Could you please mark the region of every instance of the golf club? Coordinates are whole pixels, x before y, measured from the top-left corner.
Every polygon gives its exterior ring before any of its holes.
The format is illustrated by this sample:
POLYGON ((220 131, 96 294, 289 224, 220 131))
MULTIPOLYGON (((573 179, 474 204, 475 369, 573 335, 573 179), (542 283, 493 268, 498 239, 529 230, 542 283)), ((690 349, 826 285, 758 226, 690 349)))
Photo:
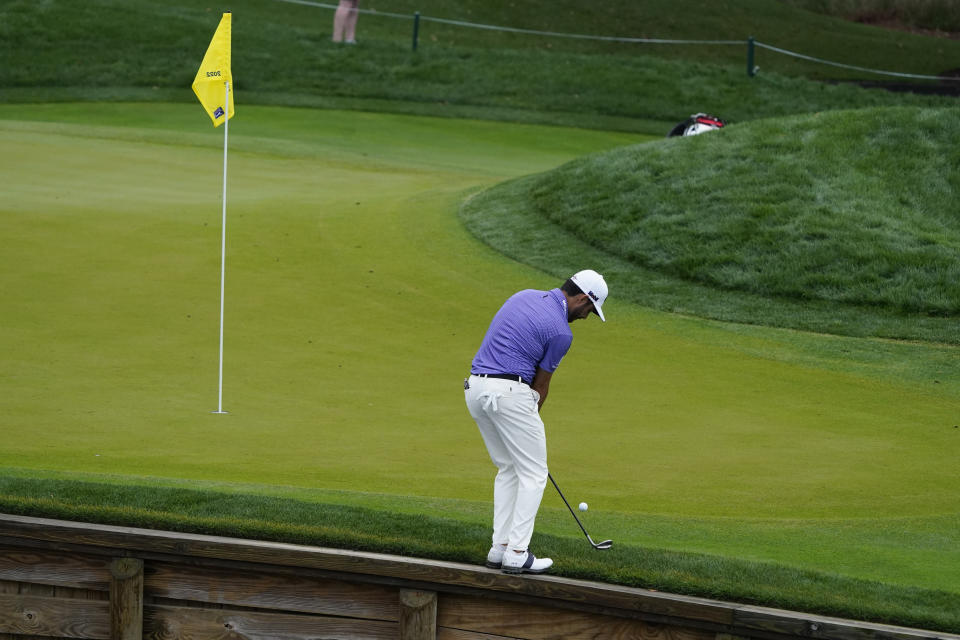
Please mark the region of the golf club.
POLYGON ((548 477, 553 484, 561 498, 564 502, 585 535, 590 544, 596 549, 601 550, 606 550, 612 548, 613 540, 606 540, 599 543, 594 542, 582 524, 550 473, 548 473, 548 477))

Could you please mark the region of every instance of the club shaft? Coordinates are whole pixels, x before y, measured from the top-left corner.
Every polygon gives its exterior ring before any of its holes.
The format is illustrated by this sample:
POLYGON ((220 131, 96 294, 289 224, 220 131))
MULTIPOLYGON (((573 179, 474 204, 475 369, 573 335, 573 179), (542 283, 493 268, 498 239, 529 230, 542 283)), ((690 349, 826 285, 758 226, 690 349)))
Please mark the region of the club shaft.
POLYGON ((548 476, 563 501, 588 540, 592 545, 597 546, 593 542, 589 535, 574 511, 550 473, 548 473, 548 476))

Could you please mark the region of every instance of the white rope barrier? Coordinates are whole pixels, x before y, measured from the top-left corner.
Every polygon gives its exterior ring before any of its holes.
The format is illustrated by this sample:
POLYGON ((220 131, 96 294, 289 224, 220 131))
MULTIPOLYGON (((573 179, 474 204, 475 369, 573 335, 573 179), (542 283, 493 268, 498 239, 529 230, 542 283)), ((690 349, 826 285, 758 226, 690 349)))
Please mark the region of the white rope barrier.
MULTIPOLYGON (((401 14, 371 10, 366 10, 357 8, 352 10, 359 14, 365 14, 410 20, 414 17, 409 14, 401 14)), ((338 4, 329 4, 307 0, 274 0, 277 1, 322 8, 332 9, 334 10, 338 8, 338 4)))
POLYGON ((480 29, 517 33, 574 39, 584 39, 588 40, 633 43, 680 44, 740 45, 745 45, 747 40, 690 40, 668 39, 638 38, 575 34, 490 25, 466 22, 454 20, 421 16, 421 21, 427 21, 457 26, 480 29))
MULTIPOLYGON (((746 40, 680 40, 600 36, 543 31, 467 22, 456 20, 431 17, 421 15, 419 19, 423 22, 430 22, 477 29, 576 39, 633 43, 684 44, 746 45, 746 40)), ((371 10, 358 9, 353 10, 360 14, 371 15, 412 20, 414 16, 407 14, 401 14, 371 10)), ((338 5, 316 2, 309 0, 275 0, 277 1, 329 9, 337 9, 338 5)))
POLYGON ((913 74, 879 70, 835 62, 810 56, 768 45, 758 41, 754 41, 756 46, 790 56, 814 62, 842 68, 882 75, 915 79, 937 80, 958 81, 960 78, 954 78, 942 76, 936 76, 913 74))

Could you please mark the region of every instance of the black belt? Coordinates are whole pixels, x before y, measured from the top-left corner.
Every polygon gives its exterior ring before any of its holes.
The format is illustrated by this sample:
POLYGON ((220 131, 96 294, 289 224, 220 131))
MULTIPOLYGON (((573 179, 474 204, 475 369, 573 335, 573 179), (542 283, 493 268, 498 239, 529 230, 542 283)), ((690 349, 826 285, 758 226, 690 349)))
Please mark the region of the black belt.
POLYGON ((479 377, 511 380, 519 382, 526 384, 530 387, 530 384, 520 376, 515 374, 507 374, 485 373, 481 373, 477 374, 471 374, 479 377))

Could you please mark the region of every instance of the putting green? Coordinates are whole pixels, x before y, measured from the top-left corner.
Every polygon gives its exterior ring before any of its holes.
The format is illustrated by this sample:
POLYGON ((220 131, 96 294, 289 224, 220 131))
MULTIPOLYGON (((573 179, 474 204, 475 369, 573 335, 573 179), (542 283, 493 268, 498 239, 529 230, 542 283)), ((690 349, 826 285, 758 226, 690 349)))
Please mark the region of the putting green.
MULTIPOLYGON (((0 465, 25 470, 258 484, 333 499, 390 502, 381 496, 422 496, 415 508, 474 515, 489 495, 493 470, 462 402, 461 382, 493 311, 515 289, 558 286, 553 279, 502 257, 469 236, 455 218, 458 205, 470 192, 511 177, 546 170, 575 156, 637 141, 637 136, 557 128, 375 114, 247 107, 231 122, 224 405, 230 415, 216 415, 220 223, 221 132, 210 127, 198 105, 0 105, 0 172, 6 189, 0 207, 0 290, 5 304, 0 340, 7 367, 0 377, 0 413, 4 419, 0 465)), ((850 369, 807 348, 812 342, 860 348, 874 343, 730 326, 658 313, 618 302, 613 281, 607 322, 576 323, 574 346, 554 381, 545 411, 552 469, 568 497, 590 502, 590 525, 603 536, 648 545, 767 560, 910 585, 956 590, 955 568, 960 565, 957 454, 960 449, 960 391, 951 348, 912 346, 945 362, 943 380, 896 375, 896 361, 850 369)), ((540 527, 570 533, 569 515, 546 503, 540 527)))

